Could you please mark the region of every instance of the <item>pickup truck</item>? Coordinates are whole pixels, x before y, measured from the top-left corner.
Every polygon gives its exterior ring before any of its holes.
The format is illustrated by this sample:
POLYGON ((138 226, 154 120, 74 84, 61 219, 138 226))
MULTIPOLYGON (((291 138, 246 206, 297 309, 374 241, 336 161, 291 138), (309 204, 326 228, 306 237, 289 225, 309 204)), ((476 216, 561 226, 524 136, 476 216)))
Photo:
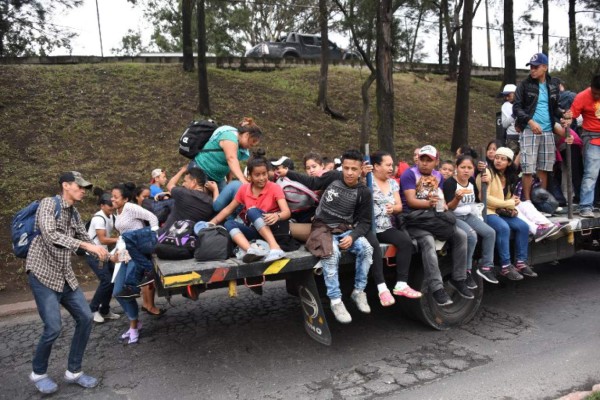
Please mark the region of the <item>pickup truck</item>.
MULTIPOLYGON (((222 261, 210 261, 200 262, 193 260, 168 261, 155 258, 155 268, 158 278, 156 282, 158 296, 169 298, 174 295, 185 294, 188 287, 194 287, 196 292, 229 287, 229 297, 237 296, 237 285, 244 285, 260 295, 266 281, 286 280, 287 293, 299 297, 305 330, 311 338, 324 345, 331 345, 332 339, 321 297, 324 292, 324 284, 319 260, 302 247, 296 251, 287 253, 286 258, 269 263, 259 262, 245 264, 235 258, 222 261)), ((445 330, 468 322, 476 313, 483 298, 484 283, 477 273, 472 275, 479 287, 474 291, 475 299, 467 300, 458 295, 450 286, 445 286, 454 303, 448 307, 441 307, 436 304, 423 277, 422 258, 414 255, 409 275, 409 284, 423 293, 423 297, 417 300, 398 298, 395 306, 397 310, 438 330, 445 330)), ((530 241, 529 264, 534 265, 569 258, 580 250, 600 251, 600 213, 596 212, 594 218, 550 218, 554 221, 569 225, 569 232, 553 240, 547 239, 537 243, 530 241)), ((344 290, 344 282, 352 284, 354 258, 351 254, 344 252, 340 261, 340 282, 344 290)), ((391 281, 395 278, 395 247, 385 244, 381 244, 387 279, 391 281)), ((438 254, 440 258, 440 269, 445 282, 452 275, 451 255, 446 253, 444 248, 440 247, 438 254)), ((415 241, 414 252, 419 252, 415 241)))
MULTIPOLYGON (((321 38, 319 35, 305 34, 293 32, 282 36, 274 42, 263 42, 258 44, 246 52, 245 57, 268 58, 283 58, 287 57, 309 59, 319 59, 321 52, 321 38)), ((339 48, 335 43, 329 41, 329 55, 331 60, 346 60, 358 58, 356 54, 339 48)))

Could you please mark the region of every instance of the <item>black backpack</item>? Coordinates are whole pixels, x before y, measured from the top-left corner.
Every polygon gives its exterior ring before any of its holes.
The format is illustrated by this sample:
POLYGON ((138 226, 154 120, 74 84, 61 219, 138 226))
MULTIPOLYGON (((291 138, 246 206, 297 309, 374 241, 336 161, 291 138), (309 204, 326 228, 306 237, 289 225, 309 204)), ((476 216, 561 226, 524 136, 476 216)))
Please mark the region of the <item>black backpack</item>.
POLYGON ((200 151, 221 151, 221 149, 202 150, 211 137, 218 126, 213 120, 201 120, 199 121, 192 121, 188 126, 179 139, 179 153, 185 157, 193 160, 200 151))
POLYGON ((189 259, 193 257, 197 239, 193 230, 194 222, 190 220, 179 220, 174 222, 169 229, 158 237, 158 243, 156 246, 155 251, 158 257, 162 259, 174 260, 189 259))
POLYGON ((222 226, 213 226, 200 230, 197 234, 197 246, 193 257, 198 261, 226 260, 233 255, 233 243, 227 230, 222 226))

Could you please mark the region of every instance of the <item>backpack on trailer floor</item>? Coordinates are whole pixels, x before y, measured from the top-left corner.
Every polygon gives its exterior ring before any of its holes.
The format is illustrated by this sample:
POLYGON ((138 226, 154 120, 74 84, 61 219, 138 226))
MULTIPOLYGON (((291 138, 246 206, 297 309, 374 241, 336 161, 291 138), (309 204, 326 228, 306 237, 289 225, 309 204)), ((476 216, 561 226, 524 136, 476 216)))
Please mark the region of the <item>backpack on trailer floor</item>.
POLYGON ((294 181, 286 177, 280 177, 276 182, 282 189, 289 207, 292 212, 304 211, 316 206, 319 201, 319 197, 311 190, 300 182, 294 181))
MULTIPOLYGON (((11 236, 14 255, 20 258, 26 258, 33 239, 41 233, 39 229, 35 229, 36 219, 36 213, 39 207, 40 200, 36 200, 17 212, 13 218, 11 226, 11 236)), ((54 196, 53 198, 55 202, 55 219, 59 218, 61 210, 61 206, 59 196, 54 196)))
POLYGON ((196 249, 197 238, 194 232, 194 222, 190 220, 179 220, 174 222, 168 230, 159 236, 155 251, 158 257, 162 259, 173 260, 189 259, 193 258, 195 247, 196 249))
POLYGON ((218 126, 213 120, 201 120, 199 121, 192 121, 188 126, 179 139, 179 153, 185 157, 193 160, 200 151, 221 151, 221 149, 202 150, 211 137, 218 126))

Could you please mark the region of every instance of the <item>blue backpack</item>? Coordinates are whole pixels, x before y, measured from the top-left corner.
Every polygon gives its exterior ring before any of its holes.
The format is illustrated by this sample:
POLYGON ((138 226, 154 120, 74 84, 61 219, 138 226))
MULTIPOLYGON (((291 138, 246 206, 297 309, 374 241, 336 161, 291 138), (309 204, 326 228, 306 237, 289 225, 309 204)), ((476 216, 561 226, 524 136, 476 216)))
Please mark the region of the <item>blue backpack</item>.
MULTIPOLYGON (((36 219, 36 213, 40 203, 40 200, 35 200, 27 206, 16 213, 11 224, 11 234, 13 251, 18 258, 26 258, 28 253, 29 248, 34 238, 38 236, 41 233, 39 229, 35 229, 36 219)), ((53 197, 55 204, 55 219, 58 219, 60 215, 61 209, 60 201, 58 196, 53 197)))

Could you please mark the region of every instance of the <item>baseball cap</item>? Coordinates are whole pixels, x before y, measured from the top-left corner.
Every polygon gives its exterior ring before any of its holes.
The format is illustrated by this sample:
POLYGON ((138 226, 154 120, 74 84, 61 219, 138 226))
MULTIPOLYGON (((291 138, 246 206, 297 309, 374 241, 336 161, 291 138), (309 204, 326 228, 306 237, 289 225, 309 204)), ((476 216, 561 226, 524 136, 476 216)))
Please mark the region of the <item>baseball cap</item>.
POLYGON ((437 155, 438 155, 437 151, 434 146, 428 145, 427 145, 420 148, 418 155, 420 157, 424 155, 428 156, 429 157, 434 160, 437 159, 437 155))
POLYGON ((151 174, 152 178, 154 179, 158 177, 162 174, 163 170, 159 168, 155 169, 154 169, 151 174))
POLYGON ((81 173, 76 171, 69 171, 61 174, 59 178, 59 184, 66 182, 68 183, 73 182, 77 183, 79 186, 87 189, 92 187, 93 185, 82 177, 81 173))
POLYGON ((512 84, 509 84, 505 85, 501 93, 503 95, 507 95, 510 93, 514 93, 516 90, 516 85, 512 84))
POLYGON ((527 66, 533 65, 534 66, 544 65, 548 65, 548 57, 543 53, 537 53, 532 56, 530 60, 526 65, 527 66))
POLYGON ((294 164, 292 160, 288 157, 287 156, 283 156, 277 160, 273 161, 271 161, 271 165, 276 167, 279 166, 283 166, 289 169, 294 169, 294 164))

